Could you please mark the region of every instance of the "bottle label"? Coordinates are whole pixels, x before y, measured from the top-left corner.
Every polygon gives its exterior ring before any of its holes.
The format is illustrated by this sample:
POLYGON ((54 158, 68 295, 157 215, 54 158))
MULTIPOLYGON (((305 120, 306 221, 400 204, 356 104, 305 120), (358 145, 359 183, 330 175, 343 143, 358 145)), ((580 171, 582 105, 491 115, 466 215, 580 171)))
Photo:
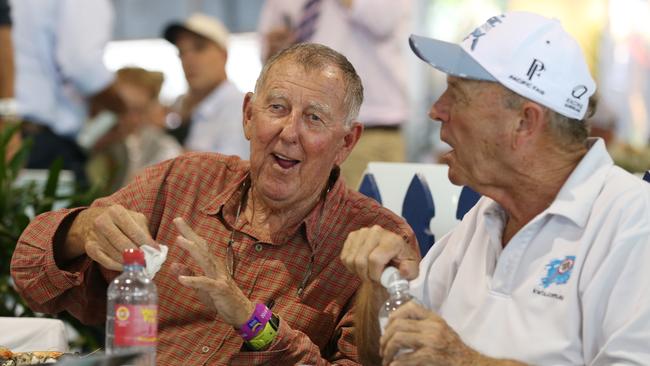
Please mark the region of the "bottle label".
POLYGON ((116 346, 151 346, 156 344, 157 340, 157 305, 136 305, 116 304, 115 307, 114 341, 116 346))

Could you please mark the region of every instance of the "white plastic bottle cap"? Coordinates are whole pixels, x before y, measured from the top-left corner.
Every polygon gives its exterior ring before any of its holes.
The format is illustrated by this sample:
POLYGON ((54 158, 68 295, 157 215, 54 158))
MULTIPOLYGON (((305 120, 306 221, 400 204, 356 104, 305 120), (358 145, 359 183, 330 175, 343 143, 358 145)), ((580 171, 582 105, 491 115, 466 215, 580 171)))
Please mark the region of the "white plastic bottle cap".
POLYGON ((387 266, 383 271, 380 278, 380 282, 384 288, 388 288, 389 287, 395 282, 401 279, 401 276, 398 269, 397 268, 392 266, 387 266))

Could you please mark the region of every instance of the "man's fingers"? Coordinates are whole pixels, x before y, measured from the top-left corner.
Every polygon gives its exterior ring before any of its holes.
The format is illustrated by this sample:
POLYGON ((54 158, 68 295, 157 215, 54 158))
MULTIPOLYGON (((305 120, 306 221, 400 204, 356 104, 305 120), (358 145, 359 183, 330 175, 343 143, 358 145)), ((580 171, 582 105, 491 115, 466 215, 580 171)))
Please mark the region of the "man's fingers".
POLYGON ((378 236, 376 248, 368 254, 368 274, 371 279, 378 282, 384 269, 393 261, 395 260, 405 244, 401 237, 387 230, 378 227, 382 231, 376 234, 378 236))
POLYGON ((127 210, 123 207, 119 205, 116 205, 109 207, 108 211, 112 220, 123 234, 130 239, 130 241, 138 247, 142 245, 154 245, 155 242, 149 233, 148 226, 140 219, 136 221, 132 215, 136 213, 127 210))
POLYGON ((217 275, 214 263, 210 259, 210 254, 205 252, 202 248, 198 247, 194 241, 189 240, 182 236, 177 236, 176 241, 177 244, 189 252, 189 253, 203 271, 206 276, 213 278, 217 275))
POLYGON ((384 350, 390 342, 397 334, 410 333, 420 333, 424 331, 432 331, 427 329, 426 330, 426 325, 422 321, 418 320, 406 319, 392 319, 392 316, 385 329, 383 334, 380 339, 380 349, 384 350))
POLYGON ((116 271, 122 271, 124 266, 120 263, 111 258, 102 251, 102 249, 96 241, 88 241, 85 247, 87 255, 96 262, 108 269, 116 271))
POLYGON ((355 266, 358 274, 361 276, 363 280, 369 280, 378 281, 379 278, 374 278, 371 276, 370 269, 372 264, 370 261, 371 257, 370 254, 375 251, 381 240, 381 228, 378 226, 374 226, 364 232, 363 244, 361 242, 355 254, 355 266))
POLYGON ((123 251, 130 248, 137 248, 137 245, 119 229, 111 219, 111 216, 103 215, 96 219, 95 224, 96 231, 96 236, 100 245, 102 246, 107 253, 113 256, 113 251, 117 252, 117 256, 113 258, 119 258, 121 259, 123 251))
POLYGON ((205 248, 205 245, 202 245, 204 241, 201 237, 192 230, 190 226, 186 223, 184 219, 180 217, 176 217, 173 221, 176 226, 180 232, 182 236, 205 248))
POLYGON ((398 352, 395 356, 389 366, 408 366, 427 365, 436 364, 435 361, 437 359, 430 351, 425 348, 421 348, 414 351, 410 351, 398 352))
POLYGON ((178 279, 184 286, 192 288, 198 291, 202 291, 207 292, 211 290, 215 287, 215 280, 209 278, 204 276, 179 276, 178 279))
POLYGON ((423 345, 423 340, 422 335, 418 332, 396 332, 393 336, 389 338, 385 344, 380 348, 384 364, 390 363, 400 350, 410 351, 420 349, 423 345))
POLYGON ((437 314, 427 309, 415 301, 410 301, 405 304, 397 309, 390 315, 390 319, 411 319, 420 320, 424 319, 429 318, 441 319, 437 314))
POLYGON ((349 234, 344 244, 344 247, 340 256, 343 263, 349 271, 355 274, 361 278, 361 280, 367 280, 367 271, 359 269, 366 266, 359 262, 366 259, 357 255, 357 254, 362 246, 366 244, 365 240, 368 230, 366 227, 359 230, 349 234))
POLYGON ((177 217, 173 221, 182 235, 177 238, 177 242, 188 251, 197 262, 207 276, 213 278, 220 276, 228 276, 227 271, 223 261, 213 255, 209 250, 206 241, 192 230, 190 226, 181 217, 177 217))
POLYGON ((123 258, 122 251, 120 250, 111 243, 108 240, 104 235, 100 233, 96 233, 93 240, 101 248, 104 253, 114 260, 121 263, 123 258))
POLYGON ((156 249, 160 250, 160 248, 158 244, 151 236, 150 231, 149 233, 148 223, 146 217, 142 214, 138 212, 129 211, 129 213, 138 226, 139 226, 144 229, 146 233, 151 240, 150 241, 150 242, 146 244, 149 245, 156 249))
POLYGON ((414 278, 412 271, 417 274, 417 270, 410 267, 414 265, 417 267, 417 254, 414 262, 407 262, 411 257, 408 245, 403 238, 396 234, 377 225, 370 228, 363 228, 349 234, 345 242, 340 256, 343 263, 350 271, 356 274, 363 280, 371 280, 379 283, 382 272, 389 263, 394 263, 400 266, 400 271, 409 275, 408 279, 414 278), (399 258, 403 253, 407 253, 405 258, 399 258))
POLYGON ((193 276, 194 274, 190 269, 190 268, 185 265, 180 263, 175 262, 170 265, 170 269, 172 276, 176 277, 181 276, 193 276))

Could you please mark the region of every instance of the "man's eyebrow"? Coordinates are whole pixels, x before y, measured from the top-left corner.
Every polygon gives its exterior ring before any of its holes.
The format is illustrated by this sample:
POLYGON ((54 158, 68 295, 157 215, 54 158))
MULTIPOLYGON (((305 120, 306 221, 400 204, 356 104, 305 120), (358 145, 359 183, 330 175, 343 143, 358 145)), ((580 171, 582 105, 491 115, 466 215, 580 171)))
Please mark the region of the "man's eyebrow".
POLYGON ((332 111, 331 107, 327 104, 314 101, 313 101, 309 103, 309 108, 325 114, 326 115, 331 115, 331 111, 332 111))
POLYGON ((286 99, 286 98, 285 94, 277 90, 270 90, 266 95, 266 96, 265 100, 267 101, 273 99, 286 99))

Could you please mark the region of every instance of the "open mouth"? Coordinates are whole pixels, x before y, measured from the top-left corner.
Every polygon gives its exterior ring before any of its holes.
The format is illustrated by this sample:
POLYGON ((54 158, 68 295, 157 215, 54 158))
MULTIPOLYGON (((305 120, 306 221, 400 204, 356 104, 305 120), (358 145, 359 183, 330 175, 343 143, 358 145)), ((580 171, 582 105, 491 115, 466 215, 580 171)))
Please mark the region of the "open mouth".
POLYGON ((284 169, 289 169, 295 166, 299 163, 300 163, 300 160, 296 160, 279 154, 273 153, 273 156, 278 165, 284 169))

